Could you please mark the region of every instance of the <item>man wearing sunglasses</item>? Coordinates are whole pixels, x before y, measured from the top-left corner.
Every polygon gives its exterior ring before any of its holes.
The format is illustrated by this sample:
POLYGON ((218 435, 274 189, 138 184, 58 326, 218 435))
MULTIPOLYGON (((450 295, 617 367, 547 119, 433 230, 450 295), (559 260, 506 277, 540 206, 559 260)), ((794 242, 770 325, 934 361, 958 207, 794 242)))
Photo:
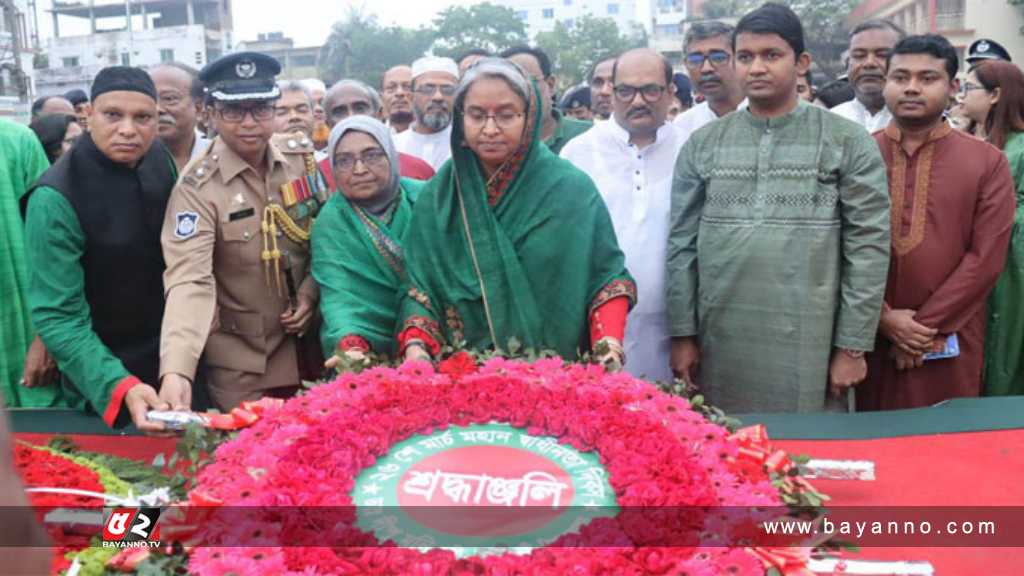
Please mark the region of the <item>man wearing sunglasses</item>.
POLYGON ((241 402, 265 396, 287 397, 298 390, 307 371, 299 369, 309 340, 316 346, 318 325, 315 319, 320 293, 309 271, 309 229, 328 190, 312 158, 313 144, 310 138, 272 138, 275 126, 275 104, 281 93, 274 80, 281 68, 276 60, 264 54, 244 52, 222 57, 199 72, 206 91, 207 109, 219 135, 202 157, 190 163, 173 190, 163 225, 161 240, 167 268, 164 278, 166 305, 162 326, 160 357, 161 398, 177 411, 191 408, 191 388, 200 354, 206 359, 211 400, 220 410, 230 410, 241 402))
POLYGON ((624 343, 626 359, 625 369, 637 377, 668 381, 672 378, 669 361, 670 343, 667 328, 664 281, 672 180, 676 158, 684 140, 675 126, 666 120, 676 92, 671 64, 656 52, 645 48, 626 52, 614 61, 610 78, 613 85, 612 117, 569 142, 560 154, 590 176, 595 183, 608 208, 619 244, 625 255, 627 267, 637 282, 639 292, 637 304, 629 313, 624 343))
POLYGON ((705 125, 736 110, 744 100, 742 88, 734 70, 733 61, 732 38, 733 26, 716 21, 693 24, 687 34, 684 47, 687 72, 696 91, 704 96, 703 102, 678 116, 674 122, 686 137, 705 125))
POLYGON ((424 57, 413 62, 412 70, 413 110, 416 122, 408 129, 395 136, 394 143, 399 152, 420 158, 428 163, 436 171, 451 157, 450 138, 455 89, 459 78, 458 65, 451 58, 424 57))

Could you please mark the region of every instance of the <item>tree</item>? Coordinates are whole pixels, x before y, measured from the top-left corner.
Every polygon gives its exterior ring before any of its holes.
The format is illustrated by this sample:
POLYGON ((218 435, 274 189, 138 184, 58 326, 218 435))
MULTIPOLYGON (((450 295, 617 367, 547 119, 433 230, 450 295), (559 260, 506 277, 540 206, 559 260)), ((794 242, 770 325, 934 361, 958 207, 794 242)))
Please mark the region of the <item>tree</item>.
POLYGON ((548 54, 551 59, 554 72, 558 77, 561 88, 566 88, 577 84, 583 80, 591 67, 596 63, 632 48, 646 46, 646 34, 641 27, 635 27, 632 33, 628 36, 621 34, 614 20, 607 18, 600 18, 587 14, 577 20, 571 26, 562 21, 557 22, 553 31, 537 33, 536 44, 548 54))
POLYGON ((439 56, 455 57, 472 48, 480 48, 496 53, 513 46, 527 43, 528 39, 525 25, 512 9, 486 2, 467 7, 450 6, 440 13, 433 22, 436 40, 433 45, 433 53, 439 56))
POLYGON ((357 9, 351 9, 344 20, 335 24, 329 37, 321 50, 319 66, 321 77, 328 85, 344 78, 358 79, 378 88, 381 84, 384 72, 395 65, 410 64, 425 53, 434 41, 434 33, 426 28, 412 30, 399 27, 381 27, 374 16, 367 16, 357 9))
MULTIPOLYGON (((804 29, 806 49, 812 56, 817 68, 827 76, 833 78, 842 73, 844 69, 842 54, 848 47, 848 39, 844 22, 859 0, 775 0, 790 7, 800 18, 804 29)), ((709 0, 702 5, 703 16, 710 19, 739 17, 763 4, 762 0, 709 0)))

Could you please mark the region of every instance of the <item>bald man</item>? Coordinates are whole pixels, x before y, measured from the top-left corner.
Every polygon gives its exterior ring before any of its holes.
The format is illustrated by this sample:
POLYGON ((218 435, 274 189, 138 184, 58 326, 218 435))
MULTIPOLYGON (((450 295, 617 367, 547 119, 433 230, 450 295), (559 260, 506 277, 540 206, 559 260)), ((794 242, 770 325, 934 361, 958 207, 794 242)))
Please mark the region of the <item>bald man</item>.
POLYGON ((384 75, 382 85, 385 119, 387 123, 395 134, 403 132, 408 129, 414 118, 412 103, 412 70, 410 66, 400 65, 387 70, 384 75))
POLYGON ((639 292, 637 305, 629 314, 624 344, 626 351, 626 370, 635 376, 671 382, 670 355, 671 343, 667 328, 664 277, 672 183, 675 160, 685 140, 666 117, 676 91, 671 64, 657 52, 645 48, 627 51, 610 65, 609 76, 615 88, 612 98, 612 117, 565 144, 561 155, 591 177, 608 207, 620 246, 626 256, 626 265, 636 280, 639 292))
POLYGON ((61 96, 44 96, 37 99, 33 104, 31 110, 31 116, 32 120, 44 116, 54 114, 64 114, 76 116, 75 108, 67 99, 61 96))

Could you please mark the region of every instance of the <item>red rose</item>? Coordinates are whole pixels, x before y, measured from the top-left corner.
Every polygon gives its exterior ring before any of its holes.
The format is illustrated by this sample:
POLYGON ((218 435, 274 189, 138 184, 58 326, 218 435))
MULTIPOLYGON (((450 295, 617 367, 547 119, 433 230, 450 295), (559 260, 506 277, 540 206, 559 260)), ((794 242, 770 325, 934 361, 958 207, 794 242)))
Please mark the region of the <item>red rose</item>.
POLYGON ((476 372, 477 368, 474 358, 467 351, 459 351, 454 354, 439 364, 439 371, 443 374, 449 375, 454 380, 458 380, 465 376, 476 372))

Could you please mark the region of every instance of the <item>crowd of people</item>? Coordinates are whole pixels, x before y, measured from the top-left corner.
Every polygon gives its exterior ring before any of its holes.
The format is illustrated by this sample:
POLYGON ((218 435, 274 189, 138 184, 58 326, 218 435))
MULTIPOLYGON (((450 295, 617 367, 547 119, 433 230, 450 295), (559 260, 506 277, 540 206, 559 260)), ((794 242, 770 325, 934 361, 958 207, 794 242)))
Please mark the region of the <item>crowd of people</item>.
POLYGON ((635 49, 594 63, 584 84, 560 95, 549 56, 536 47, 518 46, 495 55, 476 49, 458 59, 429 56, 386 70, 380 90, 354 78, 334 83, 277 81, 281 65, 268 55, 246 52, 226 55, 199 71, 166 63, 149 70, 114 65, 97 74, 90 91, 38 99, 30 128, 0 122, 2 221, 0 390, 9 406, 68 406, 96 412, 112 427, 131 422, 157 434, 164 426, 145 417, 149 410, 228 409, 261 396, 289 397, 330 370, 375 358, 435 360, 456 349, 506 348, 513 341, 572 360, 586 357, 651 381, 678 378, 728 412, 885 410, 928 406, 953 397, 1024 393, 1024 267, 1017 196, 1024 183, 1024 76, 1000 45, 984 39, 971 46, 964 75, 955 48, 941 35, 912 35, 886 20, 869 20, 851 29, 844 77, 817 87, 800 20, 789 8, 769 2, 732 24, 710 21, 693 24, 684 41, 682 72, 655 50, 635 49))

